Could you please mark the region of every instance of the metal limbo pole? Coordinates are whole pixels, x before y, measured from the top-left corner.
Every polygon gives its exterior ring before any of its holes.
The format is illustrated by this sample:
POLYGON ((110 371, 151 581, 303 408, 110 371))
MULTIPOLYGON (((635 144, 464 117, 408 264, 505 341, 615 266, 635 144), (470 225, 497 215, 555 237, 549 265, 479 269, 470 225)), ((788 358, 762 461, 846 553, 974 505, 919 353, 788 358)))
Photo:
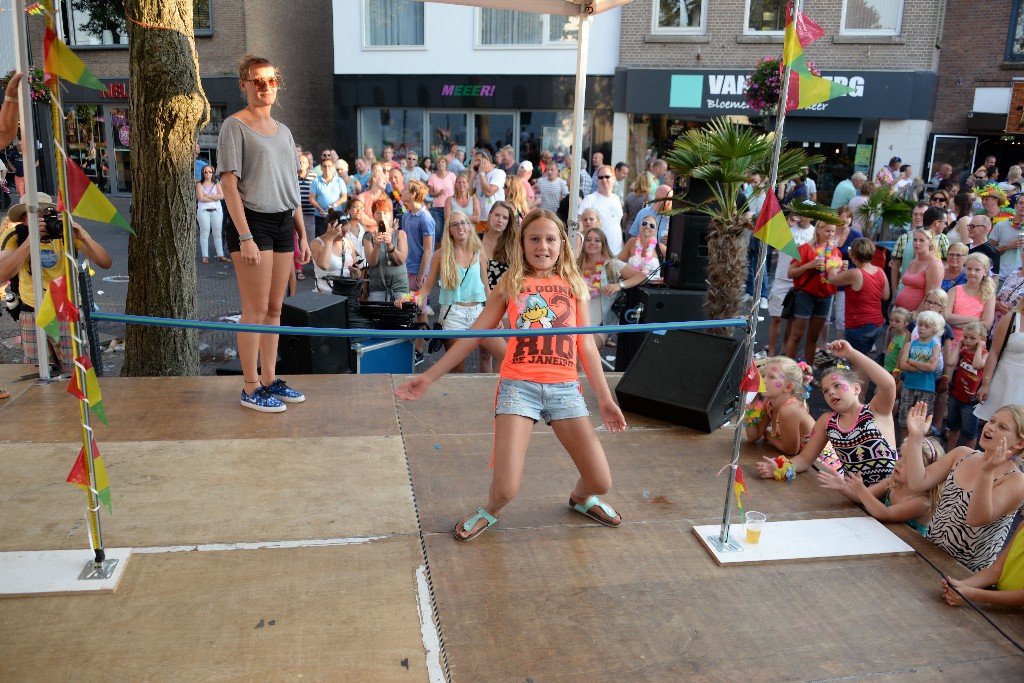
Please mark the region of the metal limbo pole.
MULTIPOLYGON (((28 55, 28 40, 24 0, 14 0, 13 15, 13 25, 16 48, 16 69, 25 75, 20 85, 19 104, 20 128, 23 153, 23 165, 25 169, 25 196, 18 199, 27 204, 27 224, 29 228, 30 252, 30 263, 32 271, 32 287, 37 308, 43 297, 41 256, 40 255, 40 238, 38 226, 38 210, 36 162, 36 139, 31 109, 32 105, 30 81, 31 77, 31 68, 28 55)), ((50 379, 49 364, 49 346, 44 335, 41 343, 37 344, 39 378, 44 381, 50 379)), ((24 288, 29 283, 20 283, 24 288)))
MULTIPOLYGON (((743 550, 738 542, 730 538, 731 518, 736 472, 739 465, 740 450, 744 431, 744 425, 741 417, 744 411, 742 396, 736 419, 732 455, 727 482, 726 498, 720 531, 717 536, 708 536, 707 539, 718 552, 737 552, 743 550)), ((759 240, 758 253, 753 296, 748 317, 747 331, 744 341, 744 358, 743 371, 746 372, 751 366, 758 319, 758 311, 764 272, 767 267, 767 242, 759 240)), ((780 95, 770 171, 765 186, 765 192, 775 192, 782 141, 782 135, 786 112, 786 99, 791 71, 788 63, 785 67, 780 89, 780 95)), ((801 10, 803 0, 797 0, 797 11, 801 10)))
MULTIPOLYGON (((79 401, 84 461, 89 478, 87 520, 89 525, 91 546, 94 553, 94 559, 87 563, 79 579, 97 579, 110 578, 118 561, 106 559, 102 534, 95 464, 94 433, 91 423, 86 368, 76 360, 83 355, 82 327, 74 321, 69 322, 76 378, 85 398, 79 401)), ((59 78, 53 76, 51 87, 51 115, 56 152, 58 189, 64 208, 62 218, 65 268, 69 299, 81 310, 83 306, 78 277, 78 261, 71 215, 71 205, 66 170, 67 149, 64 134, 59 78)), ((45 11, 45 21, 47 28, 54 30, 61 39, 61 22, 55 20, 59 11, 59 2, 54 1, 52 11, 45 11)))
POLYGON ((571 152, 571 161, 572 167, 570 178, 569 210, 566 227, 570 238, 570 245, 575 248, 575 236, 578 224, 577 217, 579 203, 580 177, 582 170, 582 151, 585 108, 587 69, 591 17, 587 4, 583 3, 580 7, 579 20, 575 91, 573 114, 573 138, 571 152))

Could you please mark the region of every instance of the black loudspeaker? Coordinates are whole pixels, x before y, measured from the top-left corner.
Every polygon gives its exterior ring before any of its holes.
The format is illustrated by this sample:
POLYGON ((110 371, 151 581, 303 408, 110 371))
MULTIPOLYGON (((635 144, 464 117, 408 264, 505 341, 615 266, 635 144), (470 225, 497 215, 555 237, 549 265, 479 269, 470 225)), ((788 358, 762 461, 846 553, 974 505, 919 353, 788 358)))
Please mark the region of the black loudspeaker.
MULTIPOLYGON (((627 290, 627 304, 619 323, 626 324, 632 322, 641 323, 680 322, 707 319, 703 307, 706 298, 706 292, 669 289, 662 286, 649 286, 627 290), (624 319, 631 311, 635 312, 636 320, 624 319)), ((617 340, 615 368, 616 372, 625 372, 648 334, 640 333, 618 333, 617 340)))
POLYGON ((710 217, 699 214, 679 214, 670 218, 667 251, 667 264, 665 268, 665 284, 678 289, 703 291, 707 289, 708 239, 710 228, 710 217))
POLYGON ((739 384, 742 376, 742 342, 735 339, 686 330, 676 330, 661 334, 649 334, 614 391, 620 407, 631 412, 710 433, 733 417, 740 406, 739 384))
MULTIPOLYGON (((279 341, 277 372, 281 374, 330 374, 351 372, 350 349, 350 338, 342 337, 286 335, 282 334, 279 341)), ((281 324, 287 326, 324 328, 348 328, 348 312, 347 297, 307 291, 285 299, 282 307, 281 324)))

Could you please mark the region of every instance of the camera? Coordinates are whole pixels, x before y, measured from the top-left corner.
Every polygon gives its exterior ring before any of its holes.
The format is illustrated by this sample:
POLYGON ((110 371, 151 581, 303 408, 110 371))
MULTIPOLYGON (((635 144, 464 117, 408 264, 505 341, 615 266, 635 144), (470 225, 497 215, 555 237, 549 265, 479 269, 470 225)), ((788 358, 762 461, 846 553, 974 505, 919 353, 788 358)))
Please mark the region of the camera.
POLYGON ((45 243, 54 239, 61 239, 63 235, 63 223, 59 212, 54 208, 46 208, 39 213, 40 217, 44 219, 44 222, 46 234, 40 234, 40 241, 45 243))
POLYGON ((351 217, 349 213, 342 213, 334 208, 328 210, 326 218, 328 224, 332 224, 336 222, 340 222, 343 225, 350 223, 351 217))
POLYGON ((386 233, 387 231, 387 227, 383 221, 378 221, 377 225, 378 227, 378 233, 386 233))

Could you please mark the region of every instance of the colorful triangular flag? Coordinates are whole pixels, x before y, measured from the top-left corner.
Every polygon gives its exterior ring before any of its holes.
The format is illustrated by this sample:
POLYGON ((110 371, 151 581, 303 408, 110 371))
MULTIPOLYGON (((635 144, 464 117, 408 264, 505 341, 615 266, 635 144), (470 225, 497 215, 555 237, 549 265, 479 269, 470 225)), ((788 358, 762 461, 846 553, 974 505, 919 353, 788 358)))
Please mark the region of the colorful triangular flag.
MULTIPOLYGON (((130 225, 117 211, 115 207, 99 189, 89 179, 76 162, 65 156, 67 172, 67 185, 72 215, 111 224, 126 230, 133 235, 135 234, 130 225)), ((64 210, 62 198, 58 202, 58 210, 64 210)))
POLYGON ((56 77, 62 78, 67 81, 85 87, 102 91, 107 89, 77 55, 62 41, 58 38, 54 30, 49 26, 45 29, 43 46, 44 56, 44 80, 53 89, 56 77))
POLYGON ((44 12, 44 8, 42 2, 36 2, 24 8, 26 13, 35 16, 41 16, 44 12))
POLYGON ((802 50, 825 35, 825 31, 802 12, 794 10, 792 1, 787 6, 787 21, 785 31, 783 59, 783 64, 791 67, 794 72, 810 74, 810 71, 802 50))
POLYGON ((755 392, 760 393, 765 391, 765 386, 762 378, 756 366, 752 361, 750 366, 747 372, 741 381, 739 388, 741 392, 755 392))
POLYGON ((44 294, 42 303, 38 308, 36 312, 35 322, 37 326, 45 330, 48 335, 56 341, 59 340, 59 322, 57 318, 56 311, 51 295, 50 288, 47 288, 44 294))
POLYGON ((736 469, 734 484, 734 490, 738 507, 741 511, 743 508, 741 494, 746 492, 745 482, 741 468, 737 466, 736 469))
POLYGON ((56 314, 57 320, 64 322, 79 322, 79 310, 69 299, 68 284, 65 276, 59 276, 51 281, 48 289, 56 314))
MULTIPOLYGON (((90 411, 107 426, 109 425, 105 412, 97 376, 90 360, 87 356, 81 356, 75 359, 77 363, 81 365, 85 368, 86 372, 84 392, 87 398, 90 411)), ((82 392, 82 387, 77 385, 78 392, 82 392)))
POLYGON ((793 234, 783 213, 774 192, 768 192, 763 206, 755 227, 754 236, 779 250, 795 258, 800 259, 799 250, 793 238, 793 234))
MULTIPOLYGON (((112 503, 108 478, 102 458, 94 439, 92 446, 96 485, 96 492, 98 497, 107 509, 112 513, 112 503)), ((85 450, 83 446, 66 480, 70 483, 86 490, 90 489, 90 481, 85 462, 85 450)))
POLYGON ((786 101, 786 111, 806 108, 855 92, 854 88, 834 82, 828 79, 810 74, 798 73, 794 70, 790 76, 789 84, 786 101))

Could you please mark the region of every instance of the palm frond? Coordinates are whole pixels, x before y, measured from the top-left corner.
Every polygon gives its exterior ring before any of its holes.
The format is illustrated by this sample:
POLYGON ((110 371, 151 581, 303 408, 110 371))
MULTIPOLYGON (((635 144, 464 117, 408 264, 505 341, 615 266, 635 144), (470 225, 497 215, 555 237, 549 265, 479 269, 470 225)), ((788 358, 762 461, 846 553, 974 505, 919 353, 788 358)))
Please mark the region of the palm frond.
POLYGON ((809 218, 817 222, 821 222, 837 226, 844 225, 844 219, 839 217, 835 209, 825 205, 809 200, 792 201, 788 207, 790 213, 800 216, 809 218))

